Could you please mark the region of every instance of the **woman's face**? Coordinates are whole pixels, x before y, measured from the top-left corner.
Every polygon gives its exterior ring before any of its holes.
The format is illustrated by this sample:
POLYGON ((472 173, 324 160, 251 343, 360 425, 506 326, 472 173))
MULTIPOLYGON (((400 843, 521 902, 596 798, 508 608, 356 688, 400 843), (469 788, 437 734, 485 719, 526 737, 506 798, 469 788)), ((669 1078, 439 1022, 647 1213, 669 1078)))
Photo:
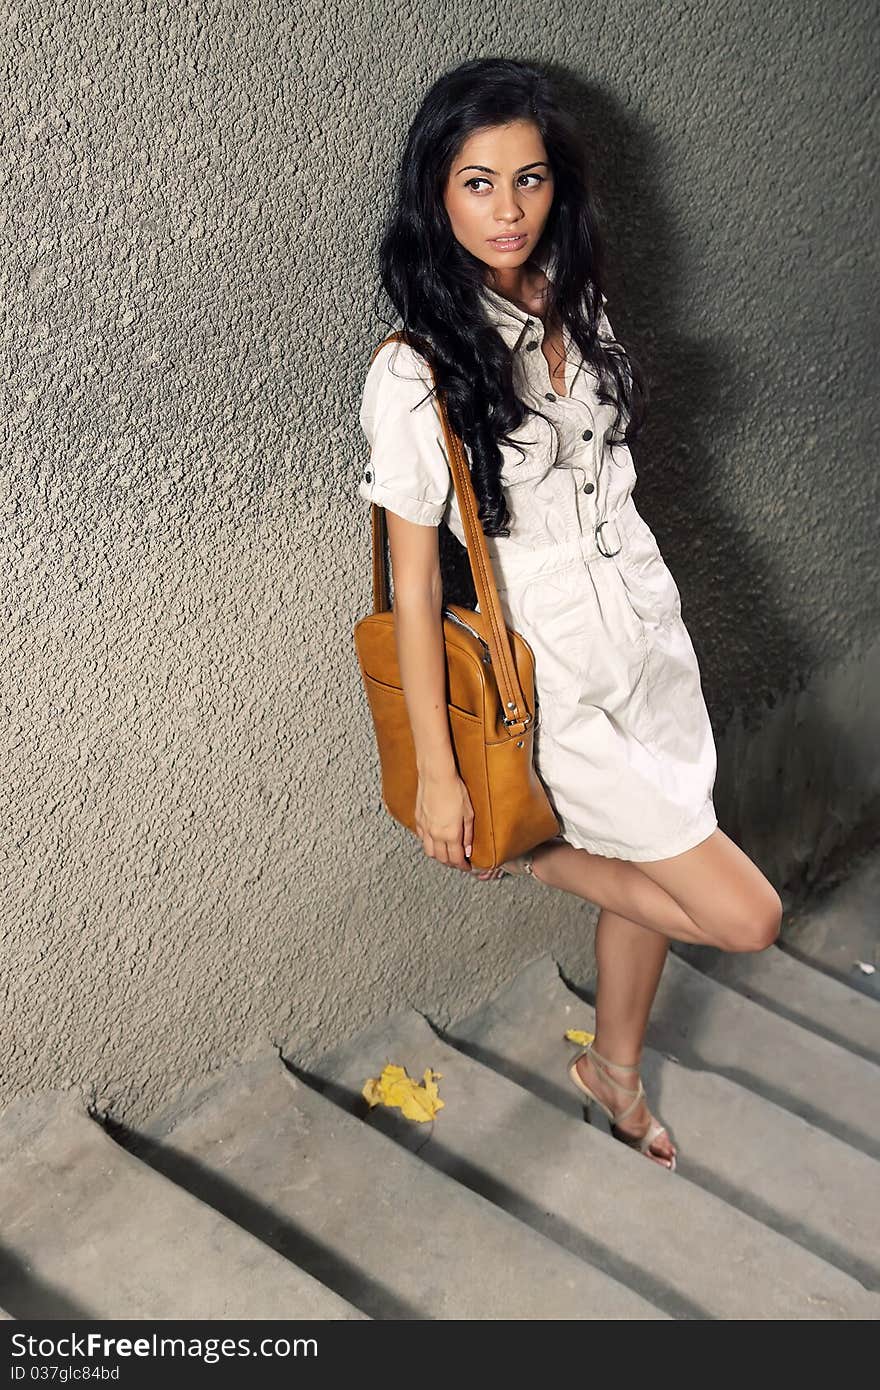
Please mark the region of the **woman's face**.
POLYGON ((554 190, 552 174, 542 136, 533 121, 521 120, 475 132, 465 141, 453 159, 443 198, 455 238, 472 254, 494 270, 503 271, 520 266, 529 258, 539 241, 551 207, 554 190))

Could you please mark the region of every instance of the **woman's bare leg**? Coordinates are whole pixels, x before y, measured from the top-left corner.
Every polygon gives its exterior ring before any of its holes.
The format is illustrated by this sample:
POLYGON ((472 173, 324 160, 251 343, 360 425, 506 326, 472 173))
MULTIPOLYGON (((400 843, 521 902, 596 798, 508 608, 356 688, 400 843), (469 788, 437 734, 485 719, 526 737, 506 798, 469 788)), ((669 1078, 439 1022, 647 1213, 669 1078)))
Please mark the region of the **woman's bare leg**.
MULTIPOLYGON (((657 861, 623 861, 595 855, 556 839, 539 846, 533 853, 533 874, 545 883, 597 903, 601 907, 596 935, 597 984, 595 1041, 598 1054, 616 1063, 637 1065, 642 1052, 647 1023, 672 938, 737 951, 756 951, 769 946, 778 935, 782 912, 781 899, 758 867, 717 827, 707 839, 680 855, 657 861)), ((586 1084, 614 1111, 623 1111, 632 1098, 611 1085, 586 1054, 576 1065, 586 1084)), ((644 1100, 617 1129, 640 1137, 646 1130, 652 1116, 644 1100)), ((675 1149, 665 1132, 651 1145, 650 1156, 667 1167, 675 1149)), ((611 1069, 622 1085, 634 1089, 638 1081, 637 1070, 611 1069)))
POLYGON ((779 895, 754 862, 717 826, 706 840, 677 856, 657 861, 629 861, 601 856, 572 846, 557 838, 543 843, 533 853, 533 874, 545 883, 581 897, 666 937, 733 951, 757 951, 768 947, 778 936, 783 909, 779 895))
MULTIPOLYGON (((593 854, 556 838, 539 845, 531 854, 534 877, 601 906, 595 945, 598 973, 596 999, 596 1052, 615 1063, 637 1062, 641 1055, 649 1014, 672 938, 737 952, 766 949, 778 937, 783 909, 779 895, 760 870, 718 826, 704 841, 679 855, 657 861, 629 861, 593 854)), ((576 1064, 586 1084, 615 1112, 623 1111, 632 1098, 613 1087, 587 1055, 576 1064)), ((617 1129, 641 1138, 652 1118, 644 1100, 617 1129)), ((650 1157, 667 1167, 675 1149, 664 1132, 651 1145, 650 1157)), ((622 1085, 634 1090, 638 1079, 637 1070, 614 1070, 622 1085)))
MULTIPOLYGON (((670 938, 604 908, 599 915, 595 940, 595 953, 598 973, 595 1012, 595 1045, 600 1056, 612 1062, 632 1066, 632 1070, 610 1067, 612 1075, 623 1087, 635 1090, 638 1080, 638 1071, 649 1015, 668 953, 670 938)), ((576 1063, 583 1080, 603 1102, 617 1112, 624 1111, 634 1098, 609 1082, 587 1054, 576 1063)), ((651 1119, 651 1113, 644 1098, 617 1128, 640 1138, 646 1131, 651 1119)), ((650 1153, 668 1166, 675 1149, 667 1134, 663 1132, 652 1145, 650 1153)))

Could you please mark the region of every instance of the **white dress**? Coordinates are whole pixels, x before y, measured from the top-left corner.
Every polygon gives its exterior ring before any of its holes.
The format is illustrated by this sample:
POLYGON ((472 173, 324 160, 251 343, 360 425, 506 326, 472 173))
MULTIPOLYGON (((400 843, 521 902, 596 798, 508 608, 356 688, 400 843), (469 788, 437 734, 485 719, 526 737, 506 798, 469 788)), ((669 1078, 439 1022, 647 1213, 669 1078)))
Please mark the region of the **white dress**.
MULTIPOLYGON (((682 617, 679 589, 631 495, 637 478, 629 448, 605 442, 616 409, 597 400, 594 376, 564 331, 567 395, 555 394, 541 345, 545 325, 487 287, 482 292, 489 319, 513 351, 517 394, 546 417, 529 416, 511 437, 520 440, 524 454, 505 444, 501 479, 511 517, 509 537, 485 537, 506 621, 530 643, 535 656, 536 708, 534 762, 569 843, 603 856, 646 862, 679 854, 709 837, 717 823, 713 802, 716 750, 693 645, 682 617)), ((359 419, 371 449, 356 491, 364 498, 425 526, 446 523, 462 544, 466 544, 426 362, 412 348, 396 342, 383 348, 367 371, 359 419)), ((613 336, 603 309, 601 332, 613 336)))

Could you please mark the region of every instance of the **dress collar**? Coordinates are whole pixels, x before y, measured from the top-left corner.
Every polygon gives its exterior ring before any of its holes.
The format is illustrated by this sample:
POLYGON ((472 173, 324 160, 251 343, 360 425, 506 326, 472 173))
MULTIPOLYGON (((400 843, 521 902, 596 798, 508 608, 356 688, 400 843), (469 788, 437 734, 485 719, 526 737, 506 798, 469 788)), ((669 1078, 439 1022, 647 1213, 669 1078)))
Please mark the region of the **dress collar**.
MULTIPOLYGON (((530 315, 485 284, 481 286, 480 296, 488 322, 495 327, 507 344, 515 351, 523 344, 528 326, 536 327, 539 337, 543 331, 543 321, 535 315, 530 315)), ((545 248, 532 257, 534 263, 543 270, 547 278, 553 281, 557 258, 550 248, 545 248)), ((567 352, 570 345, 568 330, 563 328, 563 340, 567 352)), ((601 295, 603 309, 606 302, 606 295, 601 295)))
MULTIPOLYGON (((518 348, 528 327, 537 323, 540 332, 541 321, 534 316, 530 316, 511 301, 484 284, 481 288, 480 294, 487 320, 500 334, 506 343, 514 350, 518 348)), ((543 270, 547 278, 552 280, 555 258, 549 249, 543 249, 533 256, 534 263, 543 270)))

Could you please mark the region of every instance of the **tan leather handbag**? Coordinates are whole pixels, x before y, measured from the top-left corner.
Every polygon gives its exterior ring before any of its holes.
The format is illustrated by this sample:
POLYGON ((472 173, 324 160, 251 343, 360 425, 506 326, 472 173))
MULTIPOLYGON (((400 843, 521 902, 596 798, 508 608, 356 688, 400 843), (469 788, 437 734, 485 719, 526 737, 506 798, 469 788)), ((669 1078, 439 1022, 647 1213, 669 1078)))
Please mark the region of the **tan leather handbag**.
MULTIPOLYGON (((490 869, 558 834, 560 824, 533 764, 534 703, 534 653, 522 636, 505 625, 462 441, 451 429, 442 395, 437 395, 450 468, 467 541, 468 554, 480 612, 458 605, 443 606, 443 631, 446 655, 448 716, 454 756, 474 809, 473 847, 470 862, 474 869, 490 869)), ((386 522, 384 508, 372 503, 373 610, 354 625, 354 641, 374 725, 381 770, 382 800, 391 816, 415 834, 415 806, 418 784, 416 758, 398 663, 386 564, 386 522)), ((406 341, 405 333, 395 332, 377 346, 373 358, 388 341, 406 341)))

